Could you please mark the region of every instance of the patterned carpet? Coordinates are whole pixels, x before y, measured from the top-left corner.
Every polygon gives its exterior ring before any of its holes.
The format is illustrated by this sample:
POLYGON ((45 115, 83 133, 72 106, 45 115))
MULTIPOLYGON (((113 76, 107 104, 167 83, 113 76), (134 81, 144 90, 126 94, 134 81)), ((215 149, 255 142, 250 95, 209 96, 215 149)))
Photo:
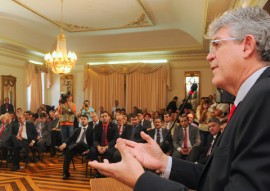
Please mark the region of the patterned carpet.
MULTIPOLYGON (((23 168, 15 172, 10 170, 11 166, 10 163, 7 169, 4 161, 0 169, 0 191, 49 191, 47 190, 56 191, 87 191, 91 190, 89 182, 90 178, 85 176, 85 164, 82 164, 81 157, 78 156, 74 157, 75 169, 74 171, 71 163, 70 169, 71 177, 67 180, 62 180, 62 171, 63 157, 61 156, 51 158, 48 154, 45 154, 43 161, 39 161, 35 163, 29 163, 27 169, 23 168)), ((19 163, 24 167, 25 163, 19 163)))

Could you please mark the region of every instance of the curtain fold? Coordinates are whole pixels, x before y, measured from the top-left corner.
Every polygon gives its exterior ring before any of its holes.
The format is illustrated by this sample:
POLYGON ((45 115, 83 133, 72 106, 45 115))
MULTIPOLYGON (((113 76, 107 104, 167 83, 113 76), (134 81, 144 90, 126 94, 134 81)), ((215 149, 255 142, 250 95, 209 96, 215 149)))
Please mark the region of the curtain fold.
POLYGON ((131 112, 134 105, 140 108, 147 108, 149 112, 151 110, 155 111, 160 109, 166 107, 167 97, 167 89, 170 89, 170 71, 168 63, 162 64, 154 64, 134 63, 132 64, 124 64, 102 65, 97 65, 85 67, 84 72, 84 85, 85 99, 89 99, 91 105, 97 110, 101 105, 110 112, 115 100, 118 100, 122 107, 126 108, 127 112, 131 112))
POLYGON ((100 106, 102 106, 110 113, 113 106, 115 100, 118 100, 121 106, 124 106, 124 75, 115 72, 107 75, 100 75, 98 74, 90 68, 87 68, 87 73, 88 77, 86 78, 85 78, 87 82, 87 86, 85 89, 85 99, 87 99, 90 101, 90 105, 96 110, 98 110, 100 106))
POLYGON ((36 111, 38 107, 42 104, 42 89, 41 74, 40 70, 36 68, 33 64, 29 63, 26 63, 26 81, 27 87, 31 86, 30 109, 32 111, 36 111))

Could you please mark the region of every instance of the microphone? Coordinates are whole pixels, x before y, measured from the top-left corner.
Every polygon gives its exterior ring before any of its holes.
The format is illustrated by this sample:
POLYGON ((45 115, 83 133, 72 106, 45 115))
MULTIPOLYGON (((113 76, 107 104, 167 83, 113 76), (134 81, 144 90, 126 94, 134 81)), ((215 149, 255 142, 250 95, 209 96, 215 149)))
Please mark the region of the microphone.
POLYGON ((189 92, 189 94, 193 95, 197 89, 198 87, 199 86, 195 83, 193 83, 189 92))
POLYGON ((197 83, 193 83, 191 86, 190 91, 189 91, 187 99, 186 99, 181 108, 175 120, 169 129, 169 131, 165 137, 163 142, 160 145, 160 146, 163 151, 163 147, 164 149, 169 143, 168 139, 169 137, 168 135, 171 133, 172 129, 172 128, 175 124, 180 115, 184 109, 187 103, 190 98, 196 91, 198 87, 197 83))

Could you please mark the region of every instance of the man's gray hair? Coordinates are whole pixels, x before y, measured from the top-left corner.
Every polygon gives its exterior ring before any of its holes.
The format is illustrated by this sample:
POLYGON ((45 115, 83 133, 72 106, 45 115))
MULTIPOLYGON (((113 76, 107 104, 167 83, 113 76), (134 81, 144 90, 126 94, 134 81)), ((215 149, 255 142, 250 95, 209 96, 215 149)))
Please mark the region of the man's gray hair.
POLYGON ((257 7, 249 7, 233 9, 226 12, 219 18, 215 19, 209 26, 207 34, 207 38, 212 38, 221 28, 225 27, 229 27, 230 33, 231 36, 239 39, 243 39, 247 35, 253 35, 256 40, 257 46, 257 51, 260 56, 262 61, 269 62, 270 60, 270 15, 266 11, 261 8, 256 6, 257 7))

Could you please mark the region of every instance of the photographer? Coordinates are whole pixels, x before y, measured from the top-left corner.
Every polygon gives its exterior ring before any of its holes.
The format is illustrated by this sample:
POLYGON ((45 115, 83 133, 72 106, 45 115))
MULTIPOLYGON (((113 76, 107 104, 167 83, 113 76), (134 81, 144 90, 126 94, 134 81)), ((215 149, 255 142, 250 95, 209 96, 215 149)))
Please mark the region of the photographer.
MULTIPOLYGON (((88 121, 91 122, 92 120, 90 116, 91 111, 92 112, 96 112, 95 111, 91 106, 90 108, 90 102, 87 100, 85 100, 82 106, 82 107, 77 114, 78 119, 79 117, 80 116, 84 114, 88 116, 88 121)), ((80 123, 79 122, 79 127, 82 127, 80 123)))
POLYGON ((72 99, 72 95, 69 91, 67 94, 62 94, 59 103, 58 110, 59 116, 60 114, 59 120, 62 137, 62 142, 63 142, 72 135, 74 127, 74 120, 76 112, 76 105, 71 101, 72 99))

